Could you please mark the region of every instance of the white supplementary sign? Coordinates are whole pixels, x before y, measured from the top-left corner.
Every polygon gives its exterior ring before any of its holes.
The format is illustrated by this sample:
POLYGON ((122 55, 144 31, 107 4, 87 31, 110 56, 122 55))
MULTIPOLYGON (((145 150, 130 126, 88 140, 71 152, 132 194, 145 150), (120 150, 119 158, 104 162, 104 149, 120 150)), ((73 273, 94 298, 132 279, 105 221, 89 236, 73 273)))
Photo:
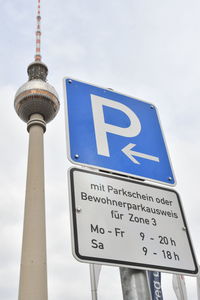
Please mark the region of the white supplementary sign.
POLYGON ((179 195, 174 190, 123 179, 115 176, 105 175, 101 173, 72 168, 70 171, 71 211, 73 250, 74 256, 80 261, 91 263, 98 263, 135 268, 193 275, 197 274, 198 268, 187 226, 180 201, 179 195))
POLYGON ((175 185, 175 180, 163 136, 158 116, 155 106, 149 103, 114 92, 110 90, 101 88, 75 80, 69 79, 65 79, 64 83, 66 94, 66 114, 68 142, 68 158, 73 163, 91 166, 99 169, 115 171, 117 173, 132 175, 140 178, 147 179, 171 185, 175 185))

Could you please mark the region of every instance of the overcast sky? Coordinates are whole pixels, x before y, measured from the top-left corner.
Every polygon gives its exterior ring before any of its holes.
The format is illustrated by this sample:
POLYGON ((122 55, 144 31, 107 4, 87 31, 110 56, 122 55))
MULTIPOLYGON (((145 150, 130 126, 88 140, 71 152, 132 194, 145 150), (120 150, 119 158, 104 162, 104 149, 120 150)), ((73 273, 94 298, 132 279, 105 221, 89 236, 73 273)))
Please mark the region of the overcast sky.
MULTIPOLYGON (((58 116, 48 125, 45 137, 46 216, 49 300, 65 299, 76 300, 80 299, 85 300, 90 298, 89 268, 87 264, 79 263, 72 257, 71 250, 67 178, 67 170, 70 165, 66 155, 65 113, 64 109, 63 78, 67 76, 108 88, 154 103, 157 107, 177 180, 176 189, 180 194, 197 257, 200 258, 200 224, 199 220, 200 200, 199 192, 200 144, 200 22, 199 14, 200 4, 198 0, 170 0, 166 1, 150 0, 84 0, 41 0, 42 12, 42 61, 48 65, 49 71, 48 81, 54 86, 59 94, 61 106, 58 116)), ((1 14, 1 41, 0 54, 1 60, 0 83, 0 145, 1 149, 0 164, 0 238, 0 299, 12 300, 17 299, 21 248, 28 142, 28 136, 25 123, 20 120, 14 110, 13 104, 15 93, 20 86, 27 81, 26 67, 34 60, 36 16, 36 0, 0 0, 1 14)), ((122 299, 118 267, 103 267, 100 280, 99 299, 122 299)), ((166 300, 176 299, 172 286, 172 274, 163 274, 163 289, 166 300)), ((195 278, 186 277, 188 299, 197 299, 195 278)))

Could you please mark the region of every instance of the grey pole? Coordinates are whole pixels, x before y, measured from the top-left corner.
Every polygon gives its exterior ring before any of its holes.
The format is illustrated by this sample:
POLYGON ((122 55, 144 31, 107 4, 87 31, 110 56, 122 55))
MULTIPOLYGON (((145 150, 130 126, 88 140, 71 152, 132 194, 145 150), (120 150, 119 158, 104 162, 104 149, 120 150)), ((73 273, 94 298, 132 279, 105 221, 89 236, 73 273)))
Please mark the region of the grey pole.
POLYGON ((97 300, 98 298, 98 293, 97 293, 99 281, 100 274, 102 266, 103 265, 95 264, 90 264, 89 266, 90 270, 90 274, 91 288, 92 300, 97 300))
POLYGON ((96 279, 95 273, 95 269, 93 268, 95 268, 94 264, 90 264, 89 266, 90 272, 91 290, 92 300, 98 300, 97 291, 97 287, 98 283, 96 279))
POLYGON ((44 183, 44 167, 43 134, 45 130, 45 123, 43 117, 39 114, 33 114, 30 119, 27 125, 27 128, 29 132, 29 147, 27 171, 26 194, 25 201, 24 222, 23 241, 22 245, 21 268, 20 276, 19 295, 19 300, 35 300, 33 299, 42 300, 47 300, 47 275, 46 252, 45 216, 45 206, 44 183))
POLYGON ((121 281, 123 297, 124 300, 149 300, 153 299, 151 297, 146 271, 139 270, 121 267, 120 270, 121 281))

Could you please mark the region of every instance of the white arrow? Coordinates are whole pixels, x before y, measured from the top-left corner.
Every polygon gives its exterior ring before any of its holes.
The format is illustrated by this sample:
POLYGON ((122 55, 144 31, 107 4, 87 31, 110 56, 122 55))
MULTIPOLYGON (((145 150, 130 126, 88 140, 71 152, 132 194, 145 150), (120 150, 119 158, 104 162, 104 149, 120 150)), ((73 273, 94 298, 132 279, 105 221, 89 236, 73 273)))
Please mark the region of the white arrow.
POLYGON ((150 160, 157 162, 159 162, 159 158, 154 156, 138 152, 131 150, 132 148, 136 146, 136 144, 134 144, 130 143, 121 150, 132 162, 136 164, 140 164, 141 163, 137 161, 134 157, 135 156, 150 160))

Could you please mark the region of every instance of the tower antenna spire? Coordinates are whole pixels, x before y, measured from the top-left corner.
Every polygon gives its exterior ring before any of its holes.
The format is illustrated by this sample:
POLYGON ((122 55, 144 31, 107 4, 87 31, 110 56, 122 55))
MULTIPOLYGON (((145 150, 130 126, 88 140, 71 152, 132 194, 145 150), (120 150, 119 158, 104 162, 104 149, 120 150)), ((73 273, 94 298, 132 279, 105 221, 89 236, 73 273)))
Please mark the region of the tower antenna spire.
POLYGON ((41 61, 41 21, 40 8, 41 8, 40 4, 40 0, 38 0, 37 10, 36 23, 37 21, 36 32, 36 48, 35 57, 35 61, 41 61))

